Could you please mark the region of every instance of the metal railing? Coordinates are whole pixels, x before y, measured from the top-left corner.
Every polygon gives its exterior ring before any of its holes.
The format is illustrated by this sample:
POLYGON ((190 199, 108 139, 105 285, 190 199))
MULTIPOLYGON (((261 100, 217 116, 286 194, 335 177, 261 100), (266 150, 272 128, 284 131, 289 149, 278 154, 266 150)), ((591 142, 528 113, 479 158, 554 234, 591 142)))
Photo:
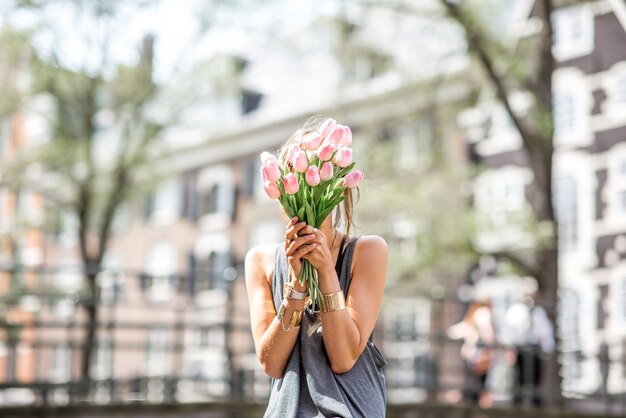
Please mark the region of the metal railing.
MULTIPOLYGON (((262 402, 268 397, 270 379, 264 374, 256 358, 249 327, 244 285, 242 279, 226 280, 220 288, 198 291, 192 289, 207 289, 202 282, 217 283, 213 278, 197 276, 174 276, 152 277, 136 272, 102 271, 97 275, 101 293, 95 299, 85 292, 80 280, 57 281, 68 269, 42 269, 34 270, 0 269, 0 408, 15 405, 53 406, 83 404, 180 403, 239 401, 262 402), (80 357, 89 343, 84 338, 89 324, 83 308, 95 305, 99 310, 90 376, 80 376, 80 357)), ((389 362, 385 369, 389 402, 398 404, 415 401, 472 404, 480 402, 482 382, 470 371, 460 356, 461 343, 448 338, 445 327, 460 319, 465 304, 455 298, 434 298, 428 295, 418 295, 428 300, 433 317, 426 328, 382 316, 375 330, 375 338, 389 362), (456 311, 444 320, 442 312, 456 311)), ((564 372, 564 386, 559 392, 565 395, 564 408, 615 414, 626 414, 626 385, 618 383, 626 374, 626 356, 617 358, 606 353, 619 352, 624 347, 609 347, 596 356, 581 352, 559 352, 564 372), (599 380, 596 385, 588 385, 588 375, 599 380)), ((492 361, 484 383, 494 406, 515 405, 516 394, 531 406, 538 389, 535 385, 516 386, 516 367, 505 360, 512 347, 497 345, 489 346, 492 361)), ((530 382, 536 370, 531 361, 525 362, 530 382)), ((535 347, 521 350, 528 359, 535 358, 535 347)))

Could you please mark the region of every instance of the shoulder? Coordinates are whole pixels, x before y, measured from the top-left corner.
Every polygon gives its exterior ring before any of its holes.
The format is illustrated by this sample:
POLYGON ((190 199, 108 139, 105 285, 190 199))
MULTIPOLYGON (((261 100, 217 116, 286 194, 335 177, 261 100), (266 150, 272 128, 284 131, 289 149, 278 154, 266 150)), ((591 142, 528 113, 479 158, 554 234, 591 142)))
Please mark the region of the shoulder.
POLYGON ((367 257, 371 256, 382 255, 386 256, 388 250, 388 246, 385 240, 381 237, 377 235, 362 235, 357 238, 355 245, 355 256, 363 257, 363 256, 367 257))
POLYGON ((254 277, 258 278, 262 277, 266 279, 271 278, 277 245, 280 244, 270 244, 268 245, 262 245, 253 247, 248 250, 245 257, 245 271, 246 281, 250 280, 254 277))
POLYGON ((377 235, 360 235, 355 242, 354 255, 354 266, 360 265, 367 266, 373 263, 379 263, 383 262, 386 263, 388 251, 388 246, 385 240, 381 237, 377 235))

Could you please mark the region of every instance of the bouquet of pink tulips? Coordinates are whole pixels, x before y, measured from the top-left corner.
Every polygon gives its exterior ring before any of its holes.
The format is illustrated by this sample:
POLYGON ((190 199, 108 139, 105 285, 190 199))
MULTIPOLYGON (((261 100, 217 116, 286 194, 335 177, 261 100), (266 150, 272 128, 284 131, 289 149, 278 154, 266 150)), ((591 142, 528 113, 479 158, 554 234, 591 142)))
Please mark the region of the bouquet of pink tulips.
MULTIPOLYGON (((353 170, 355 164, 352 160, 352 149, 348 147, 352 144, 352 135, 349 127, 340 125, 333 119, 327 119, 318 130, 307 134, 301 144, 291 144, 287 150, 287 164, 283 165, 271 154, 265 151, 261 155, 262 164, 261 171, 264 183, 264 190, 271 199, 278 199, 289 218, 297 216, 300 221, 304 221, 316 228, 320 228, 323 222, 336 206, 346 198, 343 193, 346 188, 356 187, 363 178, 363 173, 359 170, 353 170)), ((307 282, 309 296, 314 309, 318 306, 321 296, 317 279, 317 272, 307 259, 303 259, 299 280, 302 285, 307 282)))

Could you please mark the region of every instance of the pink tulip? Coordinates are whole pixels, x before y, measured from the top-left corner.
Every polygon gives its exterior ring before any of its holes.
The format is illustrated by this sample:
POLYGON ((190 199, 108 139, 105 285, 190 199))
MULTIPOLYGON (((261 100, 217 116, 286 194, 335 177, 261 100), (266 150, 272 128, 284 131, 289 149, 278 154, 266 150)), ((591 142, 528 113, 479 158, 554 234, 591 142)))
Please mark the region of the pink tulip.
POLYGON ((317 150, 322 143, 324 139, 324 137, 318 133, 317 132, 313 132, 306 137, 303 142, 305 148, 310 151, 317 150))
POLYGON ((267 160, 272 160, 276 161, 276 157, 270 153, 268 152, 262 152, 260 156, 262 163, 265 164, 267 160))
POLYGON ((328 135, 327 137, 328 141, 326 142, 332 143, 338 146, 341 142, 343 138, 344 133, 343 126, 339 124, 337 124, 328 135))
POLYGON ((338 166, 343 168, 349 166, 352 162, 353 155, 352 154, 352 148, 343 147, 339 149, 339 150, 335 156, 334 160, 335 162, 338 166))
POLYGON ((308 164, 307 157, 304 151, 300 150, 299 150, 295 152, 292 162, 294 169, 295 170, 302 173, 306 171, 308 167, 308 164))
POLYGON ((362 180, 364 176, 364 174, 359 170, 354 170, 345 176, 344 180, 347 187, 349 188, 353 188, 357 186, 362 180))
POLYGON ((318 151, 318 156, 321 161, 328 161, 331 157, 333 153, 336 149, 336 146, 332 143, 325 143, 318 151))
POLYGON ((280 192, 279 188, 275 182, 266 181, 263 186, 265 191, 270 199, 276 199, 280 196, 280 192))
POLYGON ((336 124, 335 120, 331 118, 329 118, 322 124, 318 130, 323 137, 327 137, 330 132, 332 131, 336 124))
POLYGON ((320 182, 320 174, 317 166, 313 165, 310 165, 306 172, 306 180, 309 185, 313 187, 317 186, 320 182))
POLYGON ((298 180, 295 174, 291 173, 289 173, 285 176, 284 181, 284 188, 286 193, 289 194, 294 194, 298 192, 299 188, 298 180))
POLYGON ((264 181, 268 180, 272 182, 278 181, 280 179, 281 173, 276 160, 268 159, 264 165, 261 168, 262 173, 264 181))
POLYGON ((340 145, 346 146, 350 146, 352 142, 352 136, 351 129, 347 126, 343 126, 343 135, 340 142, 340 145))
POLYGON ((291 144, 288 148, 287 155, 287 161, 292 162, 293 162, 294 156, 296 152, 300 150, 300 149, 299 145, 295 144, 291 144))
POLYGON ((327 161, 322 166, 320 170, 320 179, 323 181, 329 180, 333 175, 333 165, 331 162, 327 161))

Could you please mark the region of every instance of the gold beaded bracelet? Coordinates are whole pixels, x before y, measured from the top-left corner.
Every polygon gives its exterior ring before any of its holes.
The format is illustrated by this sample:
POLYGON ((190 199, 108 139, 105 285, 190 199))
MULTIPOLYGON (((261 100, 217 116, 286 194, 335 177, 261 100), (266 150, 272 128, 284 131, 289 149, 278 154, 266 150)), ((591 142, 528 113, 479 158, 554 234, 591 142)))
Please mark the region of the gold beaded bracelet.
MULTIPOLYGON (((289 325, 286 329, 284 323, 284 314, 286 310, 286 304, 282 303, 279 309, 277 316, 278 319, 284 332, 288 332, 292 327, 297 327, 301 325, 302 317, 305 310, 294 310, 292 313, 289 325)), ((309 301, 308 298, 305 304, 305 309, 309 302, 309 301)))
POLYGON ((320 308, 321 312, 327 313, 339 310, 345 309, 345 300, 343 291, 339 291, 333 293, 321 295, 320 308))

